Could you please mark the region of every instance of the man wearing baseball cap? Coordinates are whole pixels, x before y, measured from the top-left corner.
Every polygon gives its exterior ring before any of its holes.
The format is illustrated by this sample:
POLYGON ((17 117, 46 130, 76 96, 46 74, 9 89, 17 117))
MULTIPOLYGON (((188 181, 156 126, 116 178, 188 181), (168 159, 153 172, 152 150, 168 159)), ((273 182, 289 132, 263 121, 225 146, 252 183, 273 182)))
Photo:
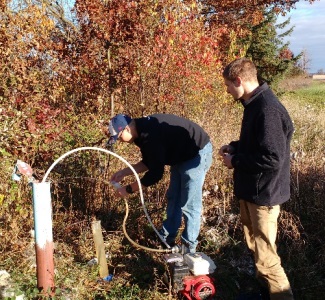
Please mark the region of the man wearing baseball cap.
MULTIPOLYGON (((167 216, 160 231, 161 235, 169 245, 173 247, 183 217, 186 224, 181 236, 182 244, 186 245, 188 252, 196 253, 197 239, 199 234, 202 208, 202 190, 205 177, 212 163, 212 146, 208 134, 197 124, 187 119, 170 114, 156 114, 146 117, 133 119, 126 115, 120 113, 109 121, 109 130, 111 135, 109 143, 113 144, 118 140, 122 142, 133 143, 141 150, 142 160, 132 166, 137 173, 145 173, 140 180, 143 187, 154 185, 162 179, 165 165, 170 165, 170 182, 167 194, 167 206, 166 210, 167 216)), ((117 189, 119 195, 124 197, 139 190, 137 181, 117 189)), ((111 181, 120 182, 126 177, 134 173, 127 167, 112 175, 111 181)))
POLYGON ((111 120, 108 127, 110 135, 110 138, 108 142, 109 145, 113 145, 116 141, 117 140, 119 135, 131 121, 131 119, 129 116, 121 114, 120 114, 111 119, 111 120))

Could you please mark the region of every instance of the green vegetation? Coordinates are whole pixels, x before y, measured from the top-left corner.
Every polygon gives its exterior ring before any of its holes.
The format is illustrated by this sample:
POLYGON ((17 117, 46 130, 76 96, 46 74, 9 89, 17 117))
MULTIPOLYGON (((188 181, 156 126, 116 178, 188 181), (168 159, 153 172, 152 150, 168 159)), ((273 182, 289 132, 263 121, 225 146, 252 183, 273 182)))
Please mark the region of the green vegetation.
POLYGON ((251 35, 246 43, 248 44, 247 55, 249 57, 255 62, 261 79, 271 85, 274 86, 289 73, 296 64, 300 57, 300 55, 295 57, 289 48, 289 43, 284 43, 283 41, 284 37, 288 36, 293 32, 293 27, 287 30, 284 29, 290 24, 290 18, 281 24, 276 24, 277 17, 273 10, 266 10, 263 15, 263 21, 258 24, 251 27, 251 35), (286 30, 278 35, 277 30, 286 30))
POLYGON ((304 88, 297 91, 296 92, 297 100, 302 104, 307 105, 311 105, 313 109, 319 110, 324 109, 325 105, 324 92, 325 94, 325 82, 316 82, 318 81, 314 82, 309 86, 304 88))

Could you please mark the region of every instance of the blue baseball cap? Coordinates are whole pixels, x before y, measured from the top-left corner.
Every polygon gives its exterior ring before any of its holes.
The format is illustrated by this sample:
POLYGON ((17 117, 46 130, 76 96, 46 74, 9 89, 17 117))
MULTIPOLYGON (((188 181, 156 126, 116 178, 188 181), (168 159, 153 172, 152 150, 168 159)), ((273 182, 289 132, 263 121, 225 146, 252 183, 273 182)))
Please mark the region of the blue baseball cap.
POLYGON ((117 139, 120 132, 124 130, 126 126, 130 123, 132 119, 128 116, 123 114, 118 114, 110 120, 108 127, 110 134, 111 135, 108 143, 111 145, 115 143, 117 139))

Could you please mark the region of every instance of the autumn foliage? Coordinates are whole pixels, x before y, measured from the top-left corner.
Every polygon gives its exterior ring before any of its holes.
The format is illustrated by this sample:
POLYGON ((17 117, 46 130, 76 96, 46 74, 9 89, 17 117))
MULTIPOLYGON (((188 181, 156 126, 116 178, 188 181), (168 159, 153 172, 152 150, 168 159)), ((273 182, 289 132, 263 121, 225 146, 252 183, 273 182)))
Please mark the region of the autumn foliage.
POLYGON ((236 42, 249 33, 248 24, 258 23, 266 6, 271 4, 279 11, 288 9, 295 1, 208 1, 152 0, 122 1, 77 0, 73 9, 73 19, 68 19, 63 12, 63 8, 49 1, 1 1, 0 57, 1 61, 0 84, 1 114, 6 121, 2 148, 11 154, 32 161, 38 156, 49 159, 56 151, 40 145, 54 141, 63 143, 67 134, 75 145, 86 142, 73 134, 70 122, 77 122, 81 114, 87 119, 107 119, 109 115, 122 111, 137 115, 151 113, 157 111, 173 111, 184 115, 187 108, 197 106, 221 93, 219 76, 222 66, 235 57, 245 54, 245 46, 236 42))
MULTIPOLYGON (((82 146, 105 146, 106 138, 102 129, 113 114, 124 112, 136 117, 157 112, 175 113, 195 120, 207 129, 214 143, 218 143, 219 136, 215 128, 222 128, 222 115, 227 104, 221 74, 223 67, 234 58, 245 55, 249 45, 245 43, 252 34, 251 28, 262 21, 265 9, 273 9, 276 14, 284 13, 294 6, 295 1, 283 0, 132 0, 76 0, 70 12, 66 6, 60 6, 57 1, 43 0, 18 1, 0 0, 0 174, 2 179, 0 189, 0 220, 9 226, 8 230, 19 230, 20 226, 11 222, 18 210, 19 218, 31 222, 30 213, 20 207, 31 199, 28 189, 18 192, 10 177, 15 161, 20 159, 30 164, 40 178, 57 157, 74 148, 82 146)), ((287 49, 279 54, 280 59, 292 59, 292 53, 287 49)))

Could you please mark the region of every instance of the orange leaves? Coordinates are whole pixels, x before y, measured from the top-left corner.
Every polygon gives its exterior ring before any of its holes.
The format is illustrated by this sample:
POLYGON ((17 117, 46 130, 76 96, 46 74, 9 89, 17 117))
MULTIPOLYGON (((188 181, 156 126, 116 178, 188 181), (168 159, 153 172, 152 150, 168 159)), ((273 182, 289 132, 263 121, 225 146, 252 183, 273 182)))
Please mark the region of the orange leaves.
MULTIPOLYGON (((75 145, 76 126, 67 126, 71 120, 79 120, 77 116, 94 114, 100 118, 109 114, 114 98, 121 103, 115 103, 115 108, 139 115, 163 109, 160 103, 169 103, 173 111, 178 109, 178 105, 186 106, 187 102, 202 103, 207 96, 214 97, 217 93, 219 74, 223 65, 235 55, 245 54, 245 48, 239 43, 249 31, 249 26, 259 21, 261 11, 267 3, 280 3, 280 1, 222 0, 117 0, 75 0, 75 26, 68 26, 70 22, 62 22, 60 8, 55 1, 44 0, 41 7, 36 5, 40 1, 24 1, 25 5, 23 9, 11 12, 4 1, 0 2, 6 9, 1 9, 0 40, 0 100, 7 106, 6 114, 12 118, 15 114, 18 125, 12 136, 12 145, 16 145, 16 131, 19 139, 25 135, 33 136, 30 141, 38 145, 53 139, 64 139, 58 132, 71 133, 71 145, 75 145), (103 99, 99 105, 98 98, 103 99)), ((289 53, 282 52, 282 56, 287 57, 289 53)), ((26 151, 28 145, 24 145, 26 151)))
MULTIPOLYGON (((83 52, 87 54, 87 59, 80 59, 78 66, 88 65, 90 71, 88 75, 75 72, 82 80, 83 87, 89 86, 87 81, 96 82, 103 87, 108 80, 110 89, 106 92, 112 92, 116 89, 126 90, 133 96, 141 90, 146 90, 145 97, 162 99, 166 93, 175 97, 179 92, 180 82, 184 87, 183 91, 187 90, 191 92, 192 86, 197 86, 195 81, 203 82, 204 74, 213 73, 208 69, 215 68, 219 58, 219 46, 216 41, 217 37, 211 38, 205 29, 204 20, 200 17, 201 7, 194 1, 163 0, 158 2, 145 0, 131 1, 107 1, 105 5, 100 1, 76 1, 77 14, 80 18, 82 32, 82 42, 84 47, 80 48, 80 57, 83 57, 83 52), (98 74, 105 74, 105 67, 109 69, 108 76, 103 83, 101 76, 95 78, 92 74, 91 69, 96 68, 98 74), (104 47, 110 52, 108 60, 103 59, 104 47), (196 80, 197 75, 200 79, 196 80)), ((89 89, 85 93, 90 96, 89 89)), ((205 82, 211 81, 210 76, 205 82)))
POLYGON ((30 119, 27 119, 26 123, 28 131, 33 134, 37 133, 37 130, 35 122, 32 118, 28 118, 30 119))
POLYGON ((279 56, 281 59, 290 60, 292 59, 294 55, 292 51, 290 49, 286 48, 284 48, 279 54, 279 56))

